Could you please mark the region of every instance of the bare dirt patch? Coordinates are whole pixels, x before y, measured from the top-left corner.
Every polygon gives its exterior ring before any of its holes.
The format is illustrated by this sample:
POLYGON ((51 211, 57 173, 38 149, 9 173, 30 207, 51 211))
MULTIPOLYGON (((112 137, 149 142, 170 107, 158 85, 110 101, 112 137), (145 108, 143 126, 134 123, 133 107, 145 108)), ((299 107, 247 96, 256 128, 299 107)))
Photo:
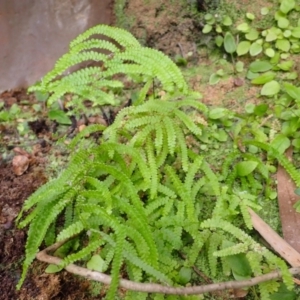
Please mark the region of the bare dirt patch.
POLYGON ((190 16, 185 15, 186 10, 183 6, 183 2, 179 1, 147 0, 130 0, 128 3, 125 13, 133 18, 134 22, 131 30, 134 35, 148 46, 158 49, 171 56, 178 55, 185 57, 190 52, 196 54, 195 34, 200 32, 195 23, 190 16))

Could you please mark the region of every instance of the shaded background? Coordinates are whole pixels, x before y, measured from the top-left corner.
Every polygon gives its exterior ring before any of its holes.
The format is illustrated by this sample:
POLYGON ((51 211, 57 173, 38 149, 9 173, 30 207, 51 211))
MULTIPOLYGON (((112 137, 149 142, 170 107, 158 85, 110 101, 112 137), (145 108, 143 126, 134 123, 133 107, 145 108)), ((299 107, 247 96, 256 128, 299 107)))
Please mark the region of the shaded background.
POLYGON ((0 92, 14 88, 25 87, 34 83, 46 74, 53 66, 56 60, 68 50, 68 46, 71 40, 88 28, 101 23, 108 24, 112 24, 112 0, 49 0, 45 1, 35 0, 0 0, 0 92))

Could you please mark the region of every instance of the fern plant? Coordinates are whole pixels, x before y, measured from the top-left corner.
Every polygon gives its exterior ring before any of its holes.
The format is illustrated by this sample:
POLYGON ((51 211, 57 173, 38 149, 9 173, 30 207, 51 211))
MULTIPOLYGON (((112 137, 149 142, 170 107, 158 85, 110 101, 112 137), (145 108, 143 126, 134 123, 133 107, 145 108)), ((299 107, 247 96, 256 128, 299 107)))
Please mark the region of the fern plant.
POLYGON ((39 91, 51 94, 48 100, 48 105, 50 105, 55 101, 67 95, 72 95, 72 100, 67 104, 73 107, 73 110, 84 110, 83 100, 88 100, 92 101, 94 105, 116 105, 115 90, 124 88, 121 74, 143 85, 139 93, 137 103, 143 102, 148 91, 156 78, 161 84, 161 90, 173 93, 177 90, 186 95, 188 91, 187 85, 181 73, 175 64, 166 56, 162 53, 156 50, 141 46, 137 40, 128 32, 122 29, 112 27, 105 25, 98 25, 86 31, 71 42, 69 52, 62 56, 56 63, 52 71, 45 75, 43 79, 38 83, 30 88, 29 91, 39 91))
MULTIPOLYGON (((285 285, 292 288, 292 279, 284 262, 254 240, 248 234, 252 227, 247 207, 260 208, 256 200, 259 180, 250 172, 241 180, 237 175, 236 161, 253 160, 262 179, 267 181, 267 170, 263 162, 252 155, 233 151, 219 169, 211 165, 203 154, 195 151, 195 147, 211 129, 208 119, 209 111, 205 105, 197 101, 195 95, 188 90, 179 69, 166 57, 157 51, 141 47, 131 35, 122 30, 101 25, 87 31, 71 43, 70 52, 58 61, 53 71, 46 75, 43 81, 31 89, 51 92, 50 103, 68 93, 74 93, 80 101, 87 98, 99 104, 110 103, 108 90, 103 88, 122 86, 122 81, 115 78, 116 74, 122 73, 137 78, 142 74, 144 85, 141 89, 137 105, 122 109, 117 116, 114 123, 107 128, 97 125, 87 128, 73 140, 71 147, 74 151, 67 168, 56 178, 39 189, 26 200, 18 218, 19 227, 29 227, 22 273, 18 288, 22 285, 30 266, 43 242, 50 244, 56 241, 69 241, 54 253, 64 258, 59 270, 74 262, 79 262, 94 270, 93 257, 103 260, 101 271, 111 274, 112 279, 106 298, 110 300, 115 298, 121 273, 125 272, 130 280, 140 282, 155 282, 167 285, 182 286, 188 283, 196 284, 202 281, 191 271, 198 265, 208 275, 219 281, 229 275, 236 275, 236 264, 249 265, 247 276, 264 274, 263 264, 270 270, 281 268, 285 285), (163 99, 152 98, 145 101, 152 79, 157 77, 167 94, 163 99), (85 68, 63 77, 64 72, 73 65, 94 58, 102 60, 101 66, 85 68), (79 143, 85 134, 101 130, 102 134, 99 141, 86 148, 79 143), (116 43, 90 38, 96 33, 112 38, 116 43), (94 50, 100 48, 108 50, 108 55, 94 50), (248 183, 256 183, 254 189, 247 189, 248 183), (181 94, 172 93, 177 89, 181 90, 181 94)), ((265 300, 280 286, 275 282, 260 284, 261 299, 265 300)), ((299 180, 295 171, 281 156, 274 155, 284 164, 294 179, 299 180)), ((125 299, 146 299, 146 294, 128 292, 125 299)), ((175 296, 149 295, 149 299, 174 299, 175 296)), ((259 147, 271 152, 267 145, 255 143, 259 147)))

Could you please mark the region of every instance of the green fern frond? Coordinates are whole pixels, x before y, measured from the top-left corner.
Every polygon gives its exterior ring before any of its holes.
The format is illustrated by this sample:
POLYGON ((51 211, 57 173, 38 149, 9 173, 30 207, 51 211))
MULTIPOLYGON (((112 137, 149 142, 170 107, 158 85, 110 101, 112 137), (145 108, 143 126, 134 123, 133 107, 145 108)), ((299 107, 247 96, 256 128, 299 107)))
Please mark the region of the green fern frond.
POLYGON ((221 196, 220 188, 220 184, 218 178, 211 169, 207 162, 205 161, 203 161, 201 167, 201 168, 205 174, 206 178, 207 177, 210 184, 216 196, 219 197, 221 196))
POLYGON ((115 104, 114 96, 105 90, 110 90, 123 87, 122 81, 111 79, 116 75, 121 74, 128 76, 132 79, 143 76, 145 84, 139 95, 138 103, 142 103, 145 99, 152 81, 156 78, 160 81, 163 90, 171 92, 178 90, 187 95, 188 89, 187 84, 181 72, 174 62, 168 57, 159 51, 141 46, 137 40, 128 32, 122 29, 112 27, 105 25, 98 25, 86 31, 71 42, 69 52, 61 57, 57 62, 52 70, 43 78, 42 82, 35 85, 28 90, 47 92, 51 94, 48 100, 48 105, 70 93, 74 95, 68 104, 73 105, 74 109, 85 109, 81 102, 86 99, 90 100, 96 105, 115 104), (101 63, 101 67, 86 67, 80 65, 84 62, 91 62, 101 63), (112 42, 105 40, 97 39, 99 34, 112 40, 112 42), (80 70, 71 71, 73 67, 80 67, 80 70))
POLYGON ((116 240, 116 244, 113 261, 112 263, 111 276, 111 280, 110 287, 106 296, 106 300, 114 300, 117 289, 118 288, 119 278, 120 269, 122 264, 123 258, 123 252, 125 241, 126 236, 126 232, 124 228, 120 227, 118 230, 116 240))
POLYGON ((178 119, 182 121, 188 129, 188 130, 197 136, 201 136, 202 135, 202 131, 191 119, 188 115, 179 110, 175 110, 174 113, 178 118, 178 119))
POLYGON ((193 244, 186 250, 186 254, 188 262, 188 265, 191 266, 195 265, 195 264, 197 260, 200 255, 202 249, 209 238, 211 234, 212 233, 208 230, 204 230, 199 233, 193 235, 193 244))
POLYGON ((159 183, 158 186, 158 192, 159 192, 170 198, 176 198, 177 196, 175 192, 173 190, 166 186, 159 183))
POLYGON ((255 276, 258 276, 262 274, 262 266, 261 262, 263 258, 261 254, 253 251, 248 251, 246 254, 247 259, 251 268, 251 269, 255 276))
POLYGON ((246 253, 248 250, 248 245, 244 243, 239 243, 235 245, 231 247, 230 247, 217 251, 214 252, 214 256, 219 257, 221 257, 233 255, 242 253, 246 253))
POLYGON ((157 156, 160 153, 163 145, 164 139, 164 134, 163 130, 161 126, 157 126, 155 129, 155 137, 154 144, 157 156))
POLYGON ((164 206, 170 199, 166 197, 157 197, 156 199, 152 201, 147 205, 145 209, 146 213, 147 217, 148 216, 154 211, 158 208, 164 206))
POLYGON ((167 134, 165 132, 165 128, 163 128, 163 143, 161 151, 156 157, 156 163, 158 168, 162 166, 164 164, 169 153, 168 145, 167 140, 167 134))
POLYGON ((159 124, 159 123, 161 120, 161 116, 155 115, 157 116, 152 116, 146 115, 148 116, 143 116, 136 118, 133 119, 128 121, 125 126, 126 126, 127 129, 139 128, 140 127, 147 124, 159 124))
POLYGON ((169 166, 166 166, 166 173, 172 181, 174 188, 175 189, 182 200, 185 203, 186 207, 187 218, 191 223, 196 222, 196 216, 194 204, 194 199, 191 198, 191 194, 189 190, 187 190, 185 186, 178 177, 174 169, 169 166))
POLYGON ((174 154, 176 143, 176 133, 175 129, 173 125, 173 121, 168 117, 166 117, 161 121, 163 121, 165 128, 166 131, 168 144, 169 152, 172 156, 174 154))
MULTIPOLYGON (((256 242, 248 235, 240 229, 228 222, 217 218, 218 219, 210 219, 203 222, 199 225, 203 228, 210 228, 211 230, 218 229, 222 230, 230 234, 242 242, 243 245, 237 244, 242 246, 237 246, 239 251, 245 246, 247 246, 247 251, 254 251, 261 254, 267 262, 268 262, 269 266, 273 266, 273 268, 279 268, 282 273, 282 277, 284 282, 289 289, 293 289, 293 282, 292 277, 288 270, 288 268, 284 261, 280 258, 276 256, 270 251, 264 247, 263 247, 256 242)), ((220 250, 221 254, 223 250, 220 250)))
POLYGON ((203 161, 203 157, 202 156, 198 156, 194 162, 189 166, 189 169, 188 169, 186 174, 184 183, 187 190, 191 190, 192 187, 195 181, 195 176, 198 171, 199 170, 201 166, 203 161))
POLYGON ((147 163, 148 161, 151 176, 150 193, 150 198, 153 199, 155 198, 157 194, 158 182, 158 169, 156 165, 155 156, 153 147, 152 142, 152 140, 148 139, 146 143, 147 163))
POLYGON ((233 152, 227 155, 223 162, 222 167, 221 173, 224 180, 228 177, 230 166, 231 168, 234 164, 234 160, 235 162, 236 158, 240 157, 240 152, 234 151, 233 152))
POLYGON ((185 219, 185 206, 186 206, 184 202, 178 202, 177 205, 177 211, 176 216, 178 219, 178 220, 182 222, 182 224, 184 223, 185 219))
POLYGON ((262 300, 270 300, 270 294, 277 291, 279 286, 279 282, 278 284, 277 282, 273 280, 271 281, 263 282, 259 284, 260 298, 262 300))
POLYGON ((107 143, 102 143, 96 151, 101 154, 102 157, 103 153, 103 150, 108 151, 113 151, 117 152, 124 157, 124 153, 125 154, 131 157, 131 159, 137 163, 138 168, 146 183, 150 182, 151 175, 149 167, 145 164, 144 157, 142 156, 142 152, 128 145, 124 145, 115 143, 105 142, 107 143))
POLYGON ((217 253, 221 252, 217 250, 220 245, 222 240, 219 235, 220 234, 214 233, 212 233, 209 238, 208 241, 208 251, 207 253, 209 265, 211 273, 212 276, 215 277, 217 272, 217 253))
POLYGON ((136 101, 134 103, 135 106, 137 106, 143 103, 144 103, 145 100, 148 92, 150 88, 153 83, 153 78, 151 78, 147 80, 143 87, 140 91, 138 95, 138 97, 136 101))
MULTIPOLYGON (((158 257, 158 253, 156 245, 155 245, 151 230, 150 224, 145 223, 143 219, 142 220, 138 212, 135 208, 135 207, 125 202, 124 199, 116 199, 117 203, 121 210, 125 212, 130 218, 128 222, 129 225, 139 231, 146 242, 149 249, 149 252, 147 252, 148 256, 148 260, 153 266, 157 266, 158 257)), ((136 247, 139 248, 139 242, 134 240, 135 244, 136 242, 136 247)), ((96 207, 95 210, 97 210, 96 207)))
POLYGON ((242 201, 239 206, 241 213, 243 217, 244 222, 248 229, 251 230, 253 229, 253 227, 250 214, 249 213, 248 208, 242 201))
MULTIPOLYGON (((63 55, 56 63, 54 69, 47 74, 43 79, 42 84, 45 88, 49 83, 51 88, 56 87, 52 85, 58 85, 59 82, 55 82, 51 84, 52 80, 53 80, 58 76, 60 76, 67 70, 71 67, 76 65, 82 62, 91 61, 89 60, 100 61, 106 61, 107 59, 107 55, 93 51, 88 51, 90 52, 72 53, 68 53, 63 55)), ((93 71, 94 74, 99 74, 99 72, 100 68, 93 67, 88 69, 89 71, 93 71)), ((85 77, 81 71, 79 74, 81 75, 81 79, 84 79, 85 77)), ((35 89, 31 87, 28 91, 31 91, 35 89)))
POLYGON ((34 259, 50 225, 54 222, 56 218, 63 210, 72 200, 75 195, 75 190, 71 189, 66 192, 63 198, 56 201, 49 202, 45 205, 42 206, 44 212, 36 215, 32 220, 28 232, 28 237, 26 242, 25 251, 25 259, 23 263, 23 270, 21 278, 16 288, 19 289, 23 283, 29 267, 34 259))
MULTIPOLYGON (((148 265, 147 263, 137 256, 136 252, 130 243, 129 243, 125 241, 125 244, 123 254, 125 260, 127 260, 134 265, 147 273, 152 276, 157 280, 163 283, 167 284, 171 284, 171 281, 167 276, 151 265, 148 265)), ((111 237, 106 234, 102 232, 100 234, 102 235, 103 239, 107 241, 113 248, 117 247, 115 242, 111 237)))
POLYGON ((85 41, 94 35, 103 35, 108 37, 114 40, 121 46, 125 48, 127 47, 131 47, 138 46, 140 45, 137 39, 131 34, 127 31, 123 29, 114 27, 111 27, 107 25, 98 25, 96 26, 91 28, 81 34, 70 43, 70 48, 72 48, 77 45, 84 41, 85 41))
POLYGON ((54 221, 49 227, 44 238, 45 243, 47 247, 51 245, 55 242, 56 236, 56 225, 54 221))
POLYGON ((102 49, 107 50, 112 53, 114 53, 120 51, 120 49, 114 44, 113 43, 106 40, 102 40, 94 38, 89 38, 91 39, 86 40, 76 44, 76 45, 71 43, 70 48, 70 53, 78 53, 82 51, 85 51, 93 49, 102 49))
POLYGON ((57 237, 57 241, 61 241, 69 238, 77 234, 78 234, 84 230, 85 228, 83 224, 79 219, 77 222, 71 224, 59 233, 57 237))
POLYGON ((173 123, 177 140, 177 145, 179 146, 180 150, 180 152, 178 153, 181 160, 182 169, 186 172, 188 171, 189 165, 188 150, 184 134, 182 129, 175 123, 173 123))
POLYGON ((104 242, 99 238, 89 242, 87 246, 83 248, 79 251, 75 253, 69 254, 71 255, 66 256, 60 265, 61 268, 63 268, 72 263, 80 260, 86 257, 99 248, 99 246, 104 242))

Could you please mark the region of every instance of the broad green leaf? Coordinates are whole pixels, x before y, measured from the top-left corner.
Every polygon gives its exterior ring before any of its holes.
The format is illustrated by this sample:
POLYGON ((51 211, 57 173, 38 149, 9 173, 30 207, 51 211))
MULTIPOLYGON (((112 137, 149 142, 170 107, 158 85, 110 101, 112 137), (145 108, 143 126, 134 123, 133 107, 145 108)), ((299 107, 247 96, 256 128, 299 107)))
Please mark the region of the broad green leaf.
POLYGON ((248 24, 249 23, 243 23, 241 24, 240 24, 237 26, 237 30, 242 32, 245 33, 249 32, 250 28, 248 24))
POLYGON ((47 268, 45 270, 46 273, 50 274, 59 272, 63 269, 57 265, 53 264, 49 264, 47 268))
POLYGON ((213 20, 214 18, 212 14, 208 13, 209 14, 205 14, 204 19, 207 21, 213 20))
POLYGON ((300 44, 298 43, 292 43, 291 49, 292 53, 299 53, 300 51, 300 44))
POLYGON ((288 80, 294 80, 298 78, 298 75, 296 71, 292 72, 290 72, 285 75, 287 75, 286 78, 288 80))
POLYGON ((300 149, 300 138, 296 138, 298 139, 294 139, 292 142, 292 144, 296 149, 300 149))
POLYGON ((300 27, 296 27, 292 29, 292 36, 296 38, 300 38, 300 27))
POLYGON ((214 85, 218 83, 220 81, 221 77, 215 73, 211 74, 211 75, 209 79, 209 83, 210 85, 214 85))
POLYGON ((261 7, 261 14, 263 15, 267 15, 269 13, 269 9, 267 7, 263 7, 262 9, 261 7))
POLYGON ((192 270, 191 268, 183 267, 182 267, 179 272, 178 276, 179 282, 180 284, 185 285, 191 281, 192 274, 192 270))
POLYGON ((249 70, 254 73, 270 71, 268 70, 272 69, 273 65, 269 62, 265 60, 261 60, 260 62, 259 60, 251 63, 249 67, 249 70))
POLYGON ((282 0, 281 3, 280 7, 280 11, 285 14, 286 14, 291 11, 291 10, 295 8, 295 1, 293 0, 282 0))
POLYGON ((291 30, 285 30, 283 34, 283 35, 285 38, 289 38, 292 34, 291 30))
POLYGON ((248 41, 243 41, 239 43, 237 47, 237 55, 240 56, 245 54, 248 53, 249 49, 250 49, 251 43, 248 41))
POLYGON ((292 118, 287 121, 282 123, 282 127, 281 132, 287 136, 295 136, 295 133, 299 130, 300 126, 300 123, 299 118, 295 117, 293 118, 292 118))
POLYGON ((223 31, 221 26, 220 25, 216 25, 215 31, 218 33, 222 33, 223 31))
POLYGON ((253 84, 259 85, 264 84, 268 82, 269 82, 275 78, 276 74, 277 73, 271 72, 267 72, 253 79, 251 82, 253 84))
POLYGON ((216 36, 215 41, 216 45, 219 47, 221 47, 223 43, 223 37, 221 35, 217 35, 219 36, 216 36))
POLYGON ((243 279, 249 278, 251 276, 252 272, 251 268, 245 254, 243 253, 238 254, 229 256, 226 256, 225 259, 229 265, 234 275, 238 275, 239 277, 243 277, 243 279))
POLYGON ((222 77, 226 74, 225 73, 223 69, 218 69, 220 70, 217 70, 216 74, 221 77, 222 77))
POLYGON ((49 93, 47 93, 40 91, 35 91, 34 93, 37 100, 42 102, 46 101, 49 97, 49 93))
POLYGON ((260 104, 256 106, 255 107, 254 111, 255 115, 259 116, 263 116, 266 113, 268 109, 268 105, 266 104, 260 104))
POLYGON ((208 24, 206 24, 202 30, 202 32, 206 34, 207 33, 209 33, 212 29, 212 25, 208 24))
POLYGON ((70 119, 66 114, 64 111, 60 110, 52 110, 48 112, 48 115, 49 119, 54 120, 61 124, 68 125, 72 124, 71 120, 70 119))
POLYGON ((250 70, 248 70, 247 75, 246 74, 247 79, 251 80, 258 77, 260 75, 257 73, 255 73, 250 70))
POLYGON ((274 58, 273 56, 270 60, 270 63, 276 65, 274 64, 278 64, 280 60, 280 53, 279 52, 275 52, 274 58))
POLYGON ((266 42, 270 42, 276 40, 278 36, 277 31, 276 33, 276 29, 277 28, 273 27, 269 29, 268 28, 266 38, 266 42))
POLYGON ((253 43, 252 43, 250 47, 249 52, 251 56, 255 56, 261 53, 263 49, 261 44, 260 44, 256 42, 255 42, 253 43))
POLYGON ((290 55, 290 53, 281 53, 280 56, 280 58, 285 59, 287 59, 290 55))
POLYGON ((87 267, 88 269, 100 272, 104 272, 107 268, 107 266, 105 262, 100 255, 93 255, 89 261, 87 263, 87 267))
POLYGON ((285 83, 283 84, 286 91, 289 96, 296 100, 300 100, 300 88, 297 87, 292 84, 288 83, 285 83))
POLYGON ((254 41, 254 40, 258 39, 259 35, 259 33, 256 29, 252 28, 251 28, 249 32, 245 35, 246 39, 250 41, 254 41))
POLYGON ((279 289, 275 292, 270 295, 270 300, 294 300, 298 299, 297 296, 296 292, 293 289, 292 291, 288 289, 284 283, 280 283, 279 289))
POLYGON ((255 19, 255 15, 251 13, 246 13, 246 17, 250 20, 254 20, 255 19))
POLYGON ((233 22, 232 23, 232 19, 228 16, 226 16, 224 17, 222 22, 224 26, 231 26, 233 22))
POLYGON ((244 68, 244 63, 240 61, 238 61, 235 66, 236 71, 240 73, 241 72, 243 72, 244 68))
POLYGON ((233 36, 230 32, 226 32, 224 39, 224 47, 226 52, 230 54, 234 53, 236 50, 236 44, 235 40, 233 36))
POLYGON ((225 130, 221 129, 220 129, 216 131, 212 134, 215 139, 221 142, 226 142, 228 139, 228 135, 225 130))
POLYGON ((275 44, 275 47, 280 50, 285 52, 289 52, 290 48, 290 44, 289 40, 285 39, 278 39, 275 44))
POLYGON ((274 139, 271 143, 272 148, 276 149, 279 153, 283 154, 289 147, 290 146, 290 142, 289 138, 288 138, 283 134, 278 134, 274 139))
POLYGON ((251 103, 249 103, 245 105, 245 110, 248 114, 252 114, 253 113, 255 108, 255 104, 251 103))
POLYGON ((292 69, 290 68, 292 68, 294 64, 293 61, 289 60, 291 61, 286 61, 279 64, 276 66, 278 67, 282 70, 284 71, 288 71, 292 69))
POLYGON ((288 27, 289 25, 289 21, 288 19, 284 17, 280 17, 277 22, 278 27, 284 29, 288 27))
POLYGON ((214 108, 210 110, 209 114, 209 118, 212 119, 219 119, 227 115, 228 112, 227 109, 219 107, 215 108, 214 108))
POLYGON ((268 82, 263 86, 261 91, 261 95, 268 96, 272 96, 277 94, 280 90, 280 85, 277 81, 273 80, 269 82, 268 82))
POLYGON ((247 176, 248 175, 254 171, 258 164, 258 162, 248 160, 250 161, 246 161, 240 162, 236 165, 237 175, 241 177, 247 176))
POLYGON ((265 54, 269 57, 274 57, 275 53, 275 52, 272 48, 269 48, 265 49, 265 54))

